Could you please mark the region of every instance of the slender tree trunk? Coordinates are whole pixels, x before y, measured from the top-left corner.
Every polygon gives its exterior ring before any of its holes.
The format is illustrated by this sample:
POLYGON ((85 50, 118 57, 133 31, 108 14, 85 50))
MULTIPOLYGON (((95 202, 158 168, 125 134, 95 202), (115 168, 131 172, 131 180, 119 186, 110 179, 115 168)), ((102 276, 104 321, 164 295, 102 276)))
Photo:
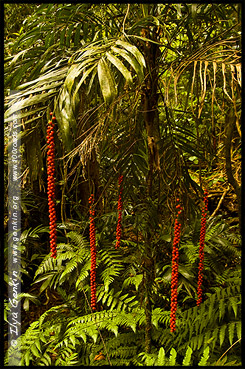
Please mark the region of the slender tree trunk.
MULTIPOLYGON (((154 177, 155 173, 160 171, 160 165, 158 143, 160 138, 159 119, 157 107, 158 101, 157 85, 158 79, 158 57, 160 53, 158 45, 147 41, 144 45, 144 53, 147 69, 147 74, 145 80, 145 85, 142 94, 142 107, 146 132, 147 133, 148 155, 149 170, 147 178, 147 195, 149 199, 154 197, 153 191, 154 177)), ((147 353, 151 353, 152 307, 151 299, 152 293, 152 288, 154 276, 154 262, 152 254, 151 233, 151 225, 149 220, 149 223, 145 242, 144 269, 144 285, 145 303, 144 305, 146 321, 145 334, 145 349, 147 353)), ((157 40, 156 29, 152 31, 148 27, 144 32, 145 37, 157 40)))
POLYGON ((236 180, 233 174, 231 160, 232 138, 235 125, 235 118, 231 112, 232 111, 229 111, 226 117, 225 138, 225 152, 226 168, 226 172, 228 181, 232 186, 233 187, 237 197, 238 205, 239 225, 241 230, 241 187, 236 180))

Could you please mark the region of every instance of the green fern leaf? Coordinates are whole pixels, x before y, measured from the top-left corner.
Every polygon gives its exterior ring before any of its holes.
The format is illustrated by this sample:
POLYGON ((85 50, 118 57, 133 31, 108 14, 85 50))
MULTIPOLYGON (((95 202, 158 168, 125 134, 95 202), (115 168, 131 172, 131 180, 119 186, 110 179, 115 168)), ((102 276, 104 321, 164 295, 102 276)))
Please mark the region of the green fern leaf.
POLYGON ((72 335, 69 337, 74 347, 75 347, 76 343, 76 339, 74 335, 72 335))
POLYGON ((31 346, 30 348, 32 353, 33 353, 34 356, 40 357, 40 354, 37 348, 35 343, 37 342, 34 342, 31 346))
POLYGON ((30 364, 30 352, 28 351, 27 350, 24 356, 24 361, 26 366, 29 366, 30 364))
POLYGON ((165 351, 163 347, 162 346, 159 350, 158 354, 157 365, 158 366, 164 366, 166 360, 165 355, 165 351))
POLYGON ((198 366, 206 366, 207 364, 208 358, 209 360, 209 352, 210 350, 208 345, 204 350, 203 354, 198 364, 198 366))
POLYGON ((185 356, 182 363, 182 366, 190 366, 190 363, 193 350, 192 350, 190 346, 188 346, 185 356))
POLYGON ((236 322, 236 330, 238 339, 241 339, 241 321, 237 321, 239 322, 236 322))
POLYGON ((238 307, 236 298, 234 297, 230 297, 229 302, 231 305, 234 312, 235 318, 237 317, 237 311, 238 307))
POLYGON ((219 328, 217 328, 219 327, 215 328, 212 335, 213 341, 212 340, 213 349, 215 347, 218 336, 219 328))
POLYGON ((236 324, 237 323, 234 322, 230 323, 228 328, 229 336, 229 340, 231 346, 233 344, 234 332, 235 326, 236 324))
POLYGON ((227 325, 222 325, 220 329, 219 335, 220 343, 220 347, 221 347, 224 341, 225 335, 225 333, 227 325))
POLYGON ((40 365, 42 365, 42 363, 46 366, 50 366, 52 365, 52 361, 50 356, 46 351, 42 356, 40 361, 40 365))
POLYGON ((197 349, 199 350, 201 348, 203 341, 204 336, 202 334, 198 336, 198 345, 197 349))
POLYGON ((173 347, 170 352, 169 363, 170 366, 175 366, 177 353, 175 349, 173 347))
POLYGON ((225 313, 225 303, 224 299, 219 299, 218 297, 219 303, 220 301, 219 306, 219 319, 220 321, 223 317, 225 313))

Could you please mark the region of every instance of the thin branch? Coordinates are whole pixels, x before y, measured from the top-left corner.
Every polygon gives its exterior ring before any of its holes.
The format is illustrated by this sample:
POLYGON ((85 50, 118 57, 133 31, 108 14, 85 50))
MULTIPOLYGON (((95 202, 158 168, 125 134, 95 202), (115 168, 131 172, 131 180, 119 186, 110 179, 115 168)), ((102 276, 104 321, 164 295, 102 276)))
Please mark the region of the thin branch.
POLYGON ((123 31, 122 29, 124 35, 125 33, 125 26, 126 18, 127 18, 130 6, 130 4, 128 4, 126 13, 125 17, 123 21, 123 26, 122 24, 123 27, 123 31))
POLYGON ((222 358, 234 345, 240 341, 241 341, 241 338, 239 339, 228 348, 225 352, 225 353, 222 354, 222 355, 218 360, 216 364, 218 364, 218 363, 222 358))
POLYGON ((213 218, 217 213, 220 208, 221 205, 225 196, 229 190, 229 186, 223 193, 220 199, 216 208, 211 215, 210 218, 213 218))

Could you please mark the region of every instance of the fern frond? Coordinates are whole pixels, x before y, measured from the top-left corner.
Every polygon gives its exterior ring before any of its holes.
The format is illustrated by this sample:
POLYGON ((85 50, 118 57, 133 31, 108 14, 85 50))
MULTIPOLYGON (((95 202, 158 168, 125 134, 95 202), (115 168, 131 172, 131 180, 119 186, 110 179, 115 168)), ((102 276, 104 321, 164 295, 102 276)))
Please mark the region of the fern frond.
POLYGON ((38 275, 46 273, 57 269, 57 261, 54 259, 49 256, 51 255, 46 255, 46 256, 41 263, 37 269, 34 276, 34 280, 36 279, 38 275))
POLYGON ((207 346, 204 350, 203 354, 198 364, 198 366, 206 366, 209 358, 209 346, 207 346))
POLYGON ((80 249, 83 248, 89 248, 89 243, 87 239, 83 236, 77 232, 73 231, 72 231, 68 233, 67 236, 72 242, 74 244, 80 249))
POLYGON ((139 286, 141 283, 143 279, 143 274, 139 274, 131 276, 130 276, 124 280, 122 287, 122 288, 126 288, 127 287, 131 284, 135 286, 137 292, 139 287, 139 286))
POLYGON ((158 338, 159 344, 165 346, 173 345, 177 348, 179 352, 183 352, 187 347, 187 343, 191 347, 193 351, 200 351, 201 346, 211 345, 213 350, 218 344, 223 345, 228 343, 228 328, 229 330, 229 339, 230 343, 233 343, 234 339, 239 338, 241 321, 240 320, 241 312, 240 303, 241 305, 240 285, 234 285, 223 288, 217 287, 215 292, 212 294, 204 301, 200 307, 195 306, 185 311, 179 313, 179 317, 177 314, 177 324, 178 334, 173 338, 169 331, 169 328, 164 329, 162 333, 158 338), (236 337, 234 333, 237 329, 236 337), (234 326, 230 326, 233 322, 234 326))
POLYGON ((106 291, 104 286, 102 286, 98 289, 97 302, 101 301, 102 305, 108 305, 106 306, 110 308, 110 310, 114 310, 115 308, 122 311, 126 310, 130 311, 133 308, 137 306, 138 302, 135 295, 131 296, 128 294, 121 295, 121 290, 116 293, 115 293, 113 287, 110 291, 106 291))
POLYGON ((185 356, 182 363, 182 366, 188 366, 190 365, 192 353, 193 351, 189 345, 187 348, 187 350, 185 356))

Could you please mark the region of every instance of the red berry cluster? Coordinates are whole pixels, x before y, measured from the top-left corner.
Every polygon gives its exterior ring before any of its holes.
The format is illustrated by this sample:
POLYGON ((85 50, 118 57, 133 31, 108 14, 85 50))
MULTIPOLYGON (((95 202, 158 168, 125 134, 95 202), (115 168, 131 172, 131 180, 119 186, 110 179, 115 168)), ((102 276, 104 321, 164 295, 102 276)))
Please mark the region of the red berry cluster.
POLYGON ((208 193, 206 189, 205 188, 204 195, 204 205, 202 209, 201 225, 199 246, 199 261, 198 282, 198 288, 197 294, 198 296, 197 303, 198 307, 201 304, 202 300, 202 285, 203 277, 204 257, 204 248, 205 240, 206 226, 206 222, 208 203, 208 193))
POLYGON ((91 262, 90 278, 91 294, 91 306, 92 310, 96 310, 96 248, 95 229, 95 225, 94 218, 95 214, 94 207, 94 196, 92 193, 89 199, 90 208, 89 213, 90 211, 90 242, 91 262))
POLYGON ((50 239, 50 243, 51 257, 56 258, 57 254, 56 245, 56 222, 55 199, 55 180, 54 176, 55 172, 55 165, 54 161, 55 155, 54 132, 55 120, 56 120, 55 116, 52 117, 53 113, 51 111, 50 116, 53 118, 48 122, 47 133, 47 142, 48 146, 47 157, 47 175, 48 173, 47 182, 48 184, 47 189, 48 197, 49 217, 50 239))
POLYGON ((123 186, 122 188, 123 175, 120 175, 118 180, 119 188, 118 208, 118 220, 116 232, 116 243, 115 247, 116 249, 120 247, 121 233, 122 228, 121 224, 122 214, 122 196, 123 186))
MULTIPOLYGON (((177 298, 178 276, 178 268, 179 254, 178 245, 180 241, 180 238, 181 224, 178 219, 178 218, 182 211, 182 208, 179 203, 176 207, 178 210, 177 216, 175 220, 174 233, 173 247, 172 254, 172 265, 171 286, 171 304, 170 323, 170 327, 172 333, 176 330, 176 318, 177 302, 177 298)), ((177 199, 177 202, 179 202, 179 199, 177 199)))

